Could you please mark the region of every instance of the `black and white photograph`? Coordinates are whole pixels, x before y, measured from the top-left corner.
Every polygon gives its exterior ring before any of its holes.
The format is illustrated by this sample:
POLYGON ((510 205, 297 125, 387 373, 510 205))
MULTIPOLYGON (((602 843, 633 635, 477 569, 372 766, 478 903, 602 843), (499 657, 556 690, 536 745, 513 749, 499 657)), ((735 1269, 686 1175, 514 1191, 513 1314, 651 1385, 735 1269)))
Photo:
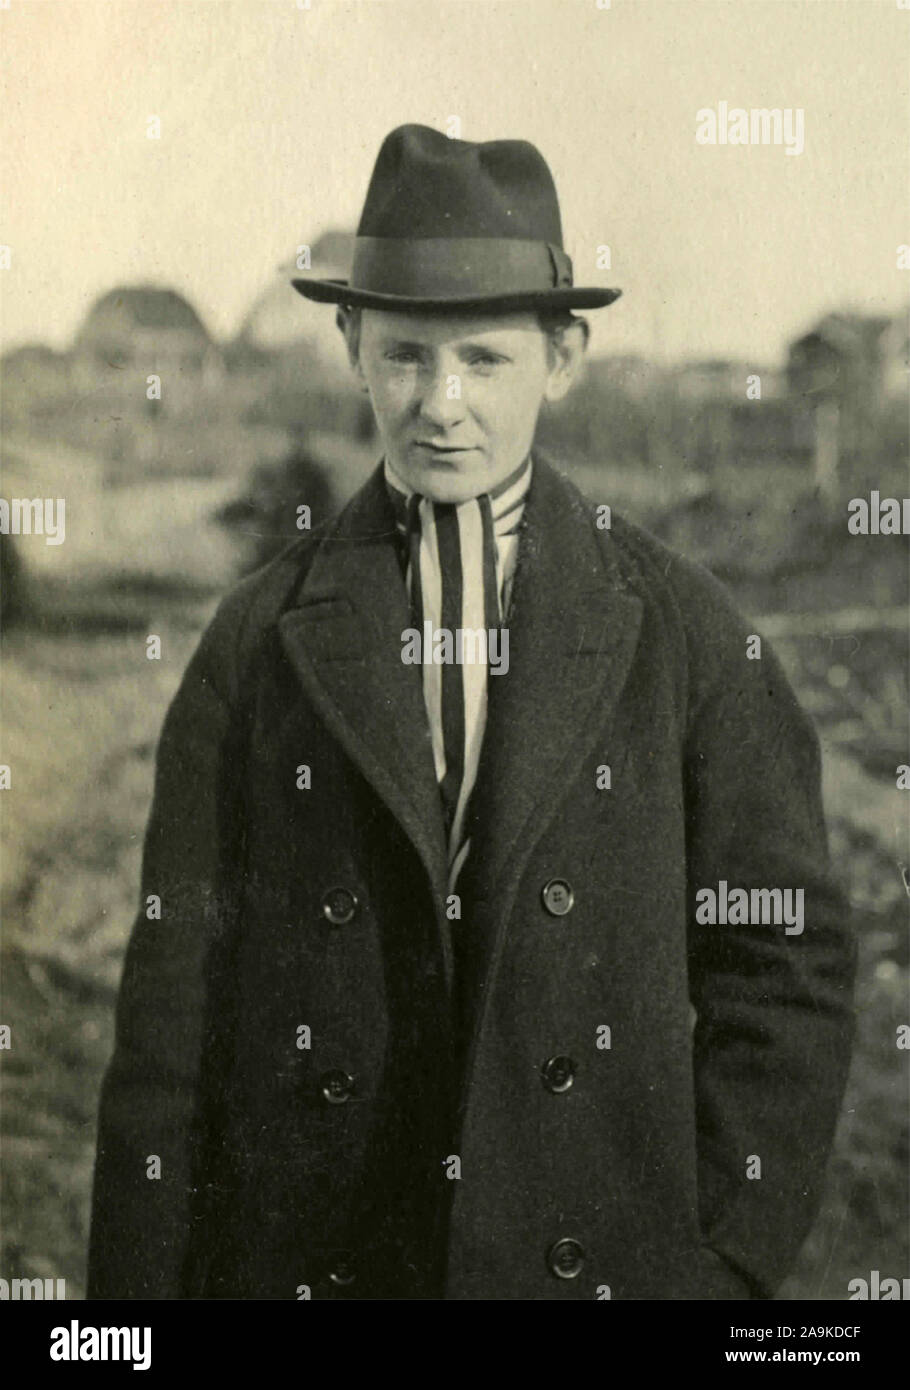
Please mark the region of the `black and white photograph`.
POLYGON ((197 1301, 595 1301, 618 1328, 632 1303, 724 1305, 708 1344, 718 1362, 860 1362, 858 1305, 910 1299, 910 941, 910 0, 9 0, 0 6, 0 533, 0 1299, 72 1304, 29 1352, 35 1365, 113 1360, 149 1369, 157 1304, 197 1301))

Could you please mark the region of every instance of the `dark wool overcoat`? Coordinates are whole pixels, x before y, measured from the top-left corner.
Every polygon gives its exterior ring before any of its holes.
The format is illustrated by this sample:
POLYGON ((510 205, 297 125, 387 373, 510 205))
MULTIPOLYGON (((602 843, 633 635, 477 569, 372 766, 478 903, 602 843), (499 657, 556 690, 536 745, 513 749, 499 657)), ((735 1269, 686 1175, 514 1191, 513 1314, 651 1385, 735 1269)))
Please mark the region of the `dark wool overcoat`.
POLYGON ((715 579, 621 518, 598 530, 594 509, 554 467, 538 457, 523 520, 511 609, 508 672, 489 679, 490 705, 460 905, 447 902, 445 836, 419 668, 402 662, 402 634, 411 622, 393 516, 379 467, 338 518, 300 540, 225 597, 192 658, 163 726, 143 864, 142 905, 129 942, 117 1012, 116 1048, 102 1087, 89 1260, 90 1298, 696 1299, 770 1297, 792 1264, 817 1210, 852 1044, 854 948, 847 906, 831 877, 819 791, 819 743, 768 645, 748 660, 749 629, 715 579), (787 935, 784 924, 698 925, 695 894, 722 882, 733 888, 804 890, 804 931, 787 935), (146 911, 150 895, 161 898, 160 921, 146 911))

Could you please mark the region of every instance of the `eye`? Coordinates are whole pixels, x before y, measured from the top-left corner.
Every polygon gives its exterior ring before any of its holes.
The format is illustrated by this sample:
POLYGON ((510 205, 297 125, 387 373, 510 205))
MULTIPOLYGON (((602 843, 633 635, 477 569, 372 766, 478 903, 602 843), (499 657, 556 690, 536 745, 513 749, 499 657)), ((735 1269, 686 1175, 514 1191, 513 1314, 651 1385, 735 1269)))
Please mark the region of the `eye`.
POLYGON ((401 364, 409 364, 419 361, 418 356, 413 350, 405 349, 393 349, 384 353, 384 358, 389 361, 401 364))
POLYGON ((493 367, 498 365, 505 361, 505 359, 493 353, 487 352, 478 352, 469 357, 469 364, 473 366, 476 365, 493 367))

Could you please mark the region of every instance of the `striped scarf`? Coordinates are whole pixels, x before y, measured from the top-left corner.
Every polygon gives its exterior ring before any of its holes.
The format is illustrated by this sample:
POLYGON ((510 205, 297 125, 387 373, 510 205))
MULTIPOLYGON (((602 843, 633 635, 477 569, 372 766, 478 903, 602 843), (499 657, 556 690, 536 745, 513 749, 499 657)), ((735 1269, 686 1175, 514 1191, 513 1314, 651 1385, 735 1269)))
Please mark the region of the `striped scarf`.
MULTIPOLYGON (((458 504, 437 502, 411 491, 385 459, 384 475, 398 530, 406 546, 406 580, 416 629, 424 636, 426 623, 454 634, 457 629, 501 629, 509 609, 522 514, 532 474, 531 456, 492 491, 458 504)), ((451 894, 471 847, 466 828, 467 809, 476 780, 487 713, 487 660, 437 663, 425 660, 422 665, 424 698, 430 726, 435 767, 443 805, 448 842, 448 890, 451 894)))

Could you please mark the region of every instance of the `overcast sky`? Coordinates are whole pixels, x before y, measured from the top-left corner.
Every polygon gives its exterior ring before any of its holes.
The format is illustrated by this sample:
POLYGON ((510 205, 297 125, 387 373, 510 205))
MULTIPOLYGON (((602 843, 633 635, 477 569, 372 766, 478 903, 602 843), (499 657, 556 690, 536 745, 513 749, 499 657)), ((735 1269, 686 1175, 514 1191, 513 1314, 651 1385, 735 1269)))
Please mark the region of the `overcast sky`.
MULTIPOLYGON (((576 283, 616 284, 625 291, 616 306, 592 313, 597 349, 778 359, 785 341, 830 308, 850 305, 873 312, 892 312, 910 297, 910 271, 897 269, 897 246, 910 241, 910 107, 908 101, 910 14, 893 0, 617 0, 604 10, 591 0, 314 0, 309 11, 285 0, 12 0, 0 13, 2 104, 0 242, 12 246, 12 267, 0 273, 0 341, 4 347, 35 338, 66 347, 93 299, 115 284, 151 280, 184 291, 217 337, 233 334, 250 302, 300 241, 313 241, 326 226, 355 224, 378 147, 388 129, 411 120, 440 128, 456 115, 466 139, 524 137, 538 144, 554 171, 576 283), (790 157, 782 146, 707 146, 696 143, 696 112, 722 103, 805 111, 805 151, 790 157), (594 268, 599 244, 611 246, 612 271, 594 268), (160 117, 161 139, 147 139, 148 117, 160 117)), ((300 314, 332 314, 300 299, 300 314)))

